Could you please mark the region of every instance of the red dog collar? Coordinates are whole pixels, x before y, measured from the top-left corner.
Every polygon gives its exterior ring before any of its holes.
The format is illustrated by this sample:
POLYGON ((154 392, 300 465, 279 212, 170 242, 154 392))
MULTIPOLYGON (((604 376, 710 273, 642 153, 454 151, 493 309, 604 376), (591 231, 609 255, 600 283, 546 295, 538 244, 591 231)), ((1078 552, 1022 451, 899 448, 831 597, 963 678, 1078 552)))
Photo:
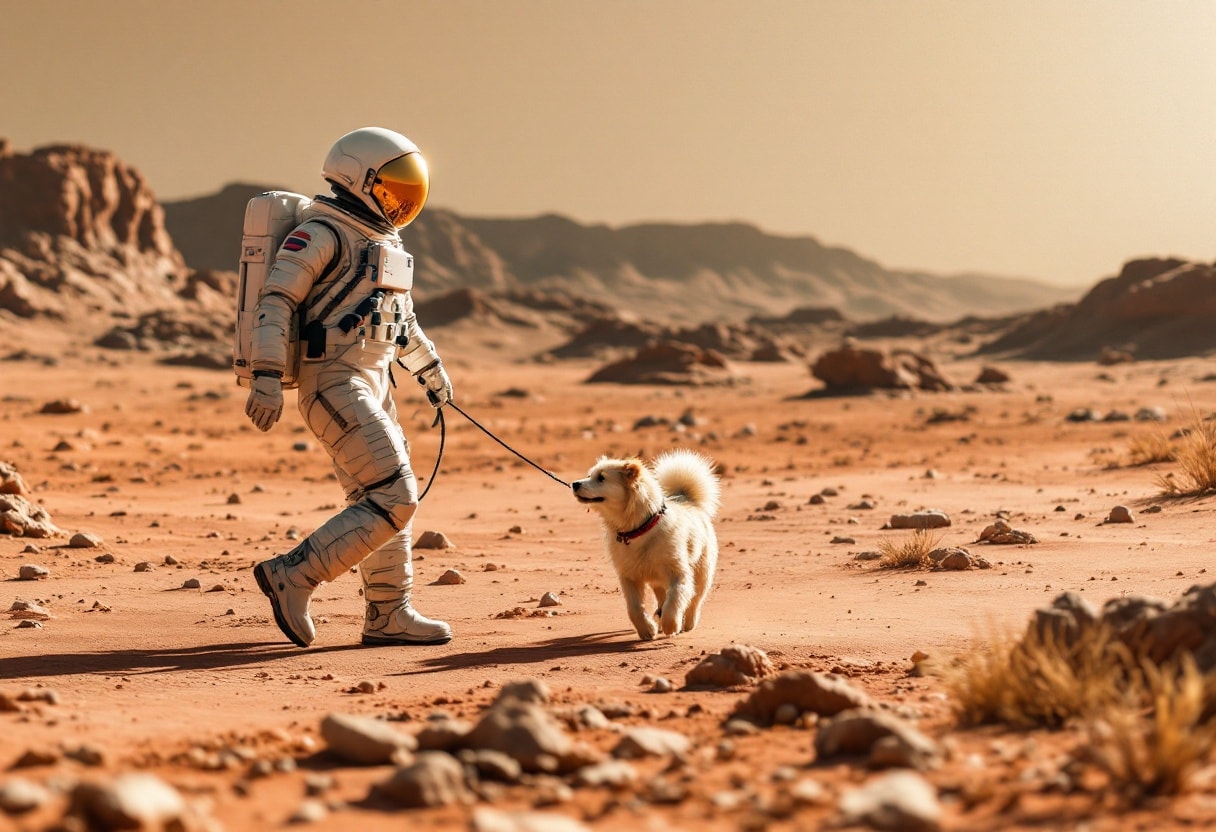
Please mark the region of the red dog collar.
POLYGON ((654 528, 659 522, 661 518, 665 513, 666 507, 665 502, 659 510, 641 525, 633 530, 617 533, 616 540, 620 543, 627 545, 633 540, 639 537, 654 528))

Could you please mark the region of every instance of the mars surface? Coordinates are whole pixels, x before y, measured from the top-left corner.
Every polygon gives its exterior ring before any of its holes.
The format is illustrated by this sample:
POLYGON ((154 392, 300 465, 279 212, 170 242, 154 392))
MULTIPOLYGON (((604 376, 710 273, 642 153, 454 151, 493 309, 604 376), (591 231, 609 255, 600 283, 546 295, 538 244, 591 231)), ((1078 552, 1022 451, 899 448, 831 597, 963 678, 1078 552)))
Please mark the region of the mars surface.
MULTIPOLYGON (((1173 463, 1131 464, 1128 449, 1137 436, 1171 433, 1216 408, 1209 363, 1198 358, 1116 364, 1002 361, 1009 382, 947 391, 821 395, 804 362, 731 362, 734 383, 702 386, 586 384, 600 361, 533 362, 513 346, 433 331, 456 386, 456 403, 496 436, 554 476, 526 464, 456 412, 447 411, 441 466, 434 413, 413 383, 401 383, 397 401, 425 497, 415 518, 415 537, 434 531, 449 547, 416 549, 415 606, 451 624, 456 638, 441 647, 360 647, 363 607, 355 574, 321 586, 312 601, 319 637, 308 650, 291 646, 277 629, 249 567, 287 549, 338 508, 342 498, 324 453, 293 410, 267 435, 251 427, 230 372, 159 364, 148 353, 102 351, 85 340, 23 322, 0 330, 0 453, 61 533, 46 538, 0 534, 0 830, 120 828, 122 821, 87 802, 122 801, 125 782, 143 828, 262 830, 293 824, 343 831, 378 825, 467 829, 1183 829, 1216 825, 1216 770, 1208 759, 1181 794, 1132 803, 1071 773, 1084 731, 960 725, 949 686, 917 664, 967 654, 996 632, 1021 632, 1035 611, 1069 590, 1095 605, 1136 594, 1170 601, 1195 585, 1212 583, 1213 497, 1164 497, 1158 481, 1173 463), (697 630, 641 643, 629 623, 595 515, 576 503, 567 487, 602 455, 650 457, 669 447, 694 447, 720 463, 723 493, 718 576, 697 630), (758 680, 722 687, 687 685, 689 670, 735 644, 766 653, 773 675, 802 671, 837 680, 934 744, 932 765, 891 767, 816 752, 817 720, 795 710, 777 725, 732 720, 758 680), (449 741, 458 774, 448 799, 405 798, 389 783, 431 753, 412 741, 432 726, 479 722, 506 687, 528 682, 555 729, 582 751, 583 763, 524 762, 522 771, 449 741), (910 538, 891 518, 933 509, 950 519, 932 532, 937 546, 965 548, 990 568, 884 568, 870 555, 910 538), (410 738, 396 756, 359 764, 321 726, 336 715, 363 716, 410 738), (899 807, 864 804, 894 774, 915 777, 899 807), (999 518, 1036 542, 1000 545, 979 538, 999 518), (654 728, 673 745, 626 753, 623 739, 654 728), (1131 522, 1109 522, 1119 506, 1131 522)), ((980 360, 936 352, 942 372, 963 383, 979 376, 980 360)))

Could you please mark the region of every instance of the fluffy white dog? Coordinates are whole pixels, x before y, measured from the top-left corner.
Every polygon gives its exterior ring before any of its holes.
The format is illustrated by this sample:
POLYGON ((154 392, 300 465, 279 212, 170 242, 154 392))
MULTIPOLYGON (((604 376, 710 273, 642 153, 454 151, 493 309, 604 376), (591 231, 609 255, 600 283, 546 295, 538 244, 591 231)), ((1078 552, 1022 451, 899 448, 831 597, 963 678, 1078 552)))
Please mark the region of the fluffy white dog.
POLYGON ((672 450, 659 455, 649 467, 639 459, 600 459, 585 478, 571 483, 575 498, 602 515, 606 545, 619 578, 630 619, 642 640, 654 639, 660 629, 669 636, 696 628, 703 603, 712 585, 717 562, 718 548, 712 520, 719 506, 720 486, 711 460, 693 451, 672 450), (650 614, 645 592, 647 585, 653 590, 658 605, 657 624, 650 614))

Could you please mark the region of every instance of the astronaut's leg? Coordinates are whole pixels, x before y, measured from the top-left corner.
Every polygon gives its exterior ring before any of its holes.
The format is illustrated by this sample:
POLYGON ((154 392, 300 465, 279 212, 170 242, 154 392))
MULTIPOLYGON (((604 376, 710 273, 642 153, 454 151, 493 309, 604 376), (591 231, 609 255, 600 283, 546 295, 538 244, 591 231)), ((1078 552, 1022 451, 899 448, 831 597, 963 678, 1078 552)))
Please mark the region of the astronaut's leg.
MULTIPOLYGON (((443 644, 451 639, 453 633, 447 623, 422 616, 411 604, 413 577, 411 544, 412 540, 412 520, 387 542, 369 555, 359 567, 364 589, 366 607, 362 643, 368 645, 443 644)), ((400 431, 394 402, 389 395, 383 403, 394 426, 400 431)), ((402 434, 401 439, 408 463, 408 443, 402 434)), ((416 480, 411 473, 410 484, 416 490, 416 480)))
POLYGON ((416 508, 417 492, 400 429, 383 406, 388 381, 385 368, 363 368, 340 365, 312 373, 301 373, 300 410, 312 432, 328 450, 336 467, 352 484, 358 496, 340 512, 325 522, 290 552, 254 566, 258 586, 270 599, 276 623, 293 643, 305 647, 315 639, 315 629, 309 613, 309 600, 318 583, 331 580, 354 567, 407 527, 416 508))

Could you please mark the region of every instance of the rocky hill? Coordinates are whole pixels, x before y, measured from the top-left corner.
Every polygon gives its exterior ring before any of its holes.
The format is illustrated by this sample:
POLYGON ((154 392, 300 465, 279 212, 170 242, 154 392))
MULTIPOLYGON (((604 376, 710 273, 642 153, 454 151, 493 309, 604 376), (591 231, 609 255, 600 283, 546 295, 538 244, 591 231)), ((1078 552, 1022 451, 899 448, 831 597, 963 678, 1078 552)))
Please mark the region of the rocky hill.
POLYGON ((85 331, 117 322, 164 319, 163 331, 230 327, 231 284, 219 276, 189 268, 164 225, 164 211, 141 174, 108 152, 68 145, 41 147, 29 154, 17 153, 0 140, 0 313, 28 319, 54 319, 68 322, 85 331))
POLYGON ((1216 265, 1173 258, 1148 258, 1128 261, 1118 275, 1099 281, 1078 303, 1059 305, 1027 316, 979 351, 986 354, 1003 353, 1015 357, 1050 360, 1092 360, 1115 354, 1131 359, 1167 359, 1206 353, 1216 348, 1216 265))
MULTIPOLYGON (((645 224, 613 228, 602 225, 583 225, 555 214, 523 219, 476 219, 431 206, 404 233, 406 245, 419 259, 418 284, 425 294, 465 287, 493 290, 534 288, 603 303, 624 312, 688 323, 741 320, 751 315, 783 315, 800 306, 832 307, 854 320, 865 321, 895 315, 942 322, 968 315, 1001 315, 1038 309, 1076 298, 1076 291, 1026 280, 974 275, 943 277, 923 273, 890 270, 847 249, 826 247, 810 237, 780 237, 744 224, 645 224)), ((233 184, 213 195, 165 204, 166 225, 191 266, 210 269, 233 268, 245 200, 272 186, 233 184)))
MULTIPOLYGON (((1066 290, 1024 281, 969 276, 948 278, 889 270, 848 250, 823 246, 811 238, 777 237, 744 224, 585 226, 555 215, 513 220, 472 219, 432 207, 406 232, 407 244, 420 260, 418 300, 432 326, 524 356, 552 359, 611 354, 666 339, 750 361, 806 357, 814 338, 922 337, 954 327, 983 352, 1038 359, 1090 360, 1114 351, 1132 358, 1168 358, 1216 350, 1216 266, 1173 258, 1135 260, 1071 304, 1066 290)), ((108 152, 70 145, 43 147, 22 155, 0 139, 0 319, 56 319, 108 349, 161 349, 169 360, 227 367, 233 317, 234 267, 245 201, 264 185, 232 185, 213 196, 161 205, 140 173, 108 152)))

